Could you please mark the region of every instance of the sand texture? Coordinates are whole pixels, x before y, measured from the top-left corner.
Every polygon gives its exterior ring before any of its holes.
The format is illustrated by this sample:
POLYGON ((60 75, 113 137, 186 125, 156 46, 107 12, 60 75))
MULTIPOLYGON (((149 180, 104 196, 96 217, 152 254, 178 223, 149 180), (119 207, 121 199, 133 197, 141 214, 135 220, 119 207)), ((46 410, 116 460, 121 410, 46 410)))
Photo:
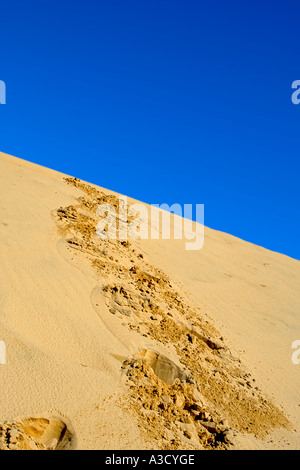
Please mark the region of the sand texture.
POLYGON ((299 261, 205 227, 204 248, 196 251, 185 250, 185 240, 102 240, 96 233, 98 204, 108 203, 119 210, 119 195, 111 191, 8 155, 0 154, 0 339, 6 345, 6 364, 0 364, 1 397, 0 402, 0 450, 141 449, 300 449, 300 366, 292 362, 292 342, 300 338, 300 265, 299 261))

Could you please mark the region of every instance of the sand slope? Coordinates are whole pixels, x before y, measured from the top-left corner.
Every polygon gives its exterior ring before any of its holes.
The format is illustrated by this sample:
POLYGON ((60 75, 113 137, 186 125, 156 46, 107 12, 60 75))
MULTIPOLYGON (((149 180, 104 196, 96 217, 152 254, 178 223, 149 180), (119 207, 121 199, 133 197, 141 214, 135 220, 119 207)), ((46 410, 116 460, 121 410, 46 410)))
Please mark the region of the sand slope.
POLYGON ((299 391, 300 367, 291 362, 292 342, 300 337, 299 261, 261 248, 226 234, 205 228, 205 245, 201 251, 185 251, 183 240, 132 240, 128 243, 101 241, 96 235, 96 208, 101 200, 118 205, 116 194, 5 154, 0 154, 0 261, 0 339, 6 343, 6 365, 0 365, 1 394, 0 407, 0 448, 164 449, 259 448, 300 448, 300 396, 299 391))

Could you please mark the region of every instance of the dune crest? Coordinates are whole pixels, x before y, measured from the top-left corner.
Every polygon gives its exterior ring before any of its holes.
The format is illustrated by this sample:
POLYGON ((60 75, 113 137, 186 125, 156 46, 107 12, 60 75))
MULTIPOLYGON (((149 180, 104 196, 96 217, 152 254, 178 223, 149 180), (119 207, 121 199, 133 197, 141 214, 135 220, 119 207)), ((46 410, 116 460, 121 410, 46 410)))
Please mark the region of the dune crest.
POLYGON ((184 250, 184 240, 104 240, 97 236, 97 209, 100 203, 109 203, 118 210, 118 194, 74 178, 4 154, 0 154, 1 201, 0 208, 0 339, 5 345, 6 360, 0 366, 2 393, 0 404, 0 449, 245 449, 300 448, 299 383, 300 367, 292 363, 292 344, 300 330, 298 315, 300 304, 299 286, 300 274, 299 262, 206 227, 204 249, 192 252, 184 250))
MULTIPOLYGON (((85 257, 94 267, 102 286, 102 292, 108 312, 119 319, 124 329, 136 331, 142 338, 150 338, 154 349, 137 349, 133 356, 122 363, 127 372, 128 382, 134 409, 142 419, 145 430, 152 435, 169 429, 168 437, 164 439, 164 448, 179 448, 194 445, 198 448, 228 448, 233 443, 227 436, 238 432, 249 433, 260 439, 277 427, 291 427, 288 419, 270 400, 265 398, 255 385, 252 376, 243 369, 239 360, 233 356, 214 327, 202 318, 198 309, 173 286, 169 278, 158 268, 150 264, 144 255, 133 246, 134 241, 102 240, 96 236, 96 210, 99 203, 110 203, 117 208, 119 202, 116 196, 108 195, 75 178, 66 178, 66 182, 81 190, 84 195, 77 198, 77 204, 56 210, 56 218, 60 233, 64 234, 70 249, 85 257), (155 343, 162 345, 168 350, 172 350, 183 370, 166 357, 155 351, 155 343)), ((103 317, 103 305, 98 314, 103 317)))

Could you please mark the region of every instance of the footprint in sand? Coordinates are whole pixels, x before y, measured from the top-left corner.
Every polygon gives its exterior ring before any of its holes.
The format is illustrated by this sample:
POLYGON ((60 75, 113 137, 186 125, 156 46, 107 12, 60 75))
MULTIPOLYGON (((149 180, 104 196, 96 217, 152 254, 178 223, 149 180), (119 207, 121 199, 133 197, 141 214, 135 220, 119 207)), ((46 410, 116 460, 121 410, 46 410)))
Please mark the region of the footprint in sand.
POLYGON ((57 417, 50 416, 48 417, 32 417, 22 418, 9 422, 0 423, 0 450, 70 450, 75 448, 76 444, 75 434, 70 424, 57 417))
POLYGON ((155 351, 151 350, 143 349, 142 351, 134 356, 134 360, 137 361, 141 360, 145 362, 153 371, 158 378, 168 385, 172 385, 177 378, 181 381, 187 381, 188 377, 186 373, 181 370, 175 363, 165 356, 155 351))

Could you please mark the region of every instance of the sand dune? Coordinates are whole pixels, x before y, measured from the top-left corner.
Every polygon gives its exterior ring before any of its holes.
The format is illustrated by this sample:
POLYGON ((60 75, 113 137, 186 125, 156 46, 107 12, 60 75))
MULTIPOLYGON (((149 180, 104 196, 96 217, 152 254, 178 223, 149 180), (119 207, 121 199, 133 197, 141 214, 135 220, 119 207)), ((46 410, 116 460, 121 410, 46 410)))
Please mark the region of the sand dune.
POLYGON ((0 206, 0 339, 6 345, 6 364, 0 364, 1 393, 0 408, 0 449, 257 449, 300 449, 300 366, 292 363, 292 343, 300 336, 300 266, 298 261, 206 227, 204 247, 198 251, 186 251, 184 240, 101 240, 96 233, 98 218, 96 213, 99 203, 109 203, 118 209, 119 199, 116 193, 5 154, 0 154, 1 201, 0 206))

